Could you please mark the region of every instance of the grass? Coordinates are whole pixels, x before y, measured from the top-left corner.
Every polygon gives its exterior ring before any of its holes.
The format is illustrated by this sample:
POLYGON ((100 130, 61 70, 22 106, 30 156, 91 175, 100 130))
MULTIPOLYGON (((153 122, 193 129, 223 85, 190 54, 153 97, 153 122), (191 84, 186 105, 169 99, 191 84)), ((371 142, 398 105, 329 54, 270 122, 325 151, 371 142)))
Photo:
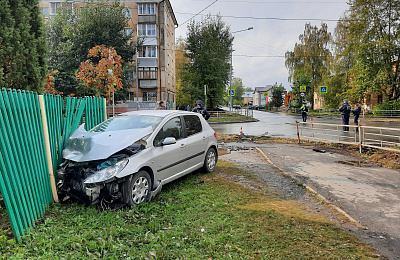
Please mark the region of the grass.
POLYGON ((236 113, 232 113, 232 114, 230 117, 228 113, 223 113, 225 114, 221 114, 218 118, 216 117, 210 117, 208 121, 209 122, 225 122, 223 123, 230 122, 234 122, 251 121, 258 121, 252 117, 248 116, 244 116, 236 113))
POLYGON ((362 259, 377 258, 371 251, 370 247, 357 240, 355 236, 348 234, 320 216, 306 214, 296 201, 277 199, 244 187, 221 176, 252 175, 226 162, 220 161, 214 173, 208 174, 194 173, 163 187, 163 191, 151 202, 135 207, 109 212, 102 212, 94 207, 87 207, 77 204, 53 204, 43 219, 32 228, 20 245, 0 234, 0 259, 97 259, 101 258, 112 259, 333 259, 362 259))

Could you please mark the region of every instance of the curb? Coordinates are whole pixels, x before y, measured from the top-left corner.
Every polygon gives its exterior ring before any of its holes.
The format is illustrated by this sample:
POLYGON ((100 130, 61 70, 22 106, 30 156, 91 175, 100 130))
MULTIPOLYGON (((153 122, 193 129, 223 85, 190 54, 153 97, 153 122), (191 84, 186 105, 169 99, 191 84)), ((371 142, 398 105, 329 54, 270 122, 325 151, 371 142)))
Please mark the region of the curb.
MULTIPOLYGON (((308 191, 321 200, 327 205, 328 205, 338 212, 344 216, 353 224, 360 229, 366 229, 368 228, 362 225, 342 209, 337 206, 321 195, 316 191, 306 184, 302 183, 302 184, 308 191)), ((291 177, 290 174, 287 173, 280 168, 273 164, 271 161, 260 148, 256 147, 256 150, 265 158, 267 162, 277 168, 284 174, 291 177)))
POLYGON ((248 123, 257 122, 260 120, 254 119, 256 120, 240 121, 234 121, 218 122, 206 122, 209 124, 226 124, 241 123, 248 123))

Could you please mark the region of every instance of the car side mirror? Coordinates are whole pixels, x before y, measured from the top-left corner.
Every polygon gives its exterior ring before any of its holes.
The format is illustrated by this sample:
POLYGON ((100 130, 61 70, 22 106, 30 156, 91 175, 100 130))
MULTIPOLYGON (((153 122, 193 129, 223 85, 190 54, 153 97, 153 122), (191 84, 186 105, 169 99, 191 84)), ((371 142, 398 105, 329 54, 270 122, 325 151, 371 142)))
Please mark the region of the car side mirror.
POLYGON ((164 139, 161 144, 162 146, 174 144, 176 143, 176 139, 173 137, 168 137, 164 139))

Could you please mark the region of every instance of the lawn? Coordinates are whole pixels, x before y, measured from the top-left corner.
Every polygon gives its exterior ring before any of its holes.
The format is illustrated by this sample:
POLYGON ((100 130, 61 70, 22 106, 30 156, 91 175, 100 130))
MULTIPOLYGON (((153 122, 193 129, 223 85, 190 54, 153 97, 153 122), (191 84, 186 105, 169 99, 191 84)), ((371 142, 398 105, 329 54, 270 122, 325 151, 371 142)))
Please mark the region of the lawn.
POLYGON ((222 123, 233 122, 254 121, 258 121, 258 120, 250 116, 246 116, 235 113, 232 113, 231 117, 230 115, 229 117, 229 113, 222 113, 224 114, 219 114, 217 118, 216 114, 209 118, 208 122, 224 122, 222 123))
POLYGON ((210 174, 194 173, 163 187, 163 191, 152 201, 137 207, 113 211, 100 211, 95 207, 87 207, 77 204, 52 204, 45 217, 30 230, 19 245, 0 233, 0 259, 96 259, 103 258, 110 259, 334 259, 362 259, 377 258, 371 251, 371 247, 362 243, 354 236, 343 231, 319 215, 307 215, 295 201, 282 200, 244 187, 221 176, 240 175, 251 177, 251 173, 245 172, 226 162, 219 161, 215 172, 210 174))

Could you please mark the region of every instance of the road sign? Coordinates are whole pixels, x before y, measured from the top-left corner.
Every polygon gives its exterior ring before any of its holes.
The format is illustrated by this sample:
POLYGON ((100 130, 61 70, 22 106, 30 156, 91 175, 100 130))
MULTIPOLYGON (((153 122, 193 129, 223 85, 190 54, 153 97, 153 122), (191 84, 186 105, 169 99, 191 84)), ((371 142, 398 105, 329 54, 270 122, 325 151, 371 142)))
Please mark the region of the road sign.
POLYGON ((228 90, 228 95, 231 96, 235 96, 235 91, 233 88, 232 90, 228 90))
POLYGON ((302 96, 300 97, 304 97, 305 95, 305 93, 303 92, 299 94, 302 96))
POLYGON ((327 90, 328 86, 319 86, 320 93, 322 94, 326 94, 327 92, 327 90))
POLYGON ((268 96, 268 92, 264 92, 264 96, 268 96))
POLYGON ((300 92, 306 92, 306 85, 301 85, 300 88, 300 92))

